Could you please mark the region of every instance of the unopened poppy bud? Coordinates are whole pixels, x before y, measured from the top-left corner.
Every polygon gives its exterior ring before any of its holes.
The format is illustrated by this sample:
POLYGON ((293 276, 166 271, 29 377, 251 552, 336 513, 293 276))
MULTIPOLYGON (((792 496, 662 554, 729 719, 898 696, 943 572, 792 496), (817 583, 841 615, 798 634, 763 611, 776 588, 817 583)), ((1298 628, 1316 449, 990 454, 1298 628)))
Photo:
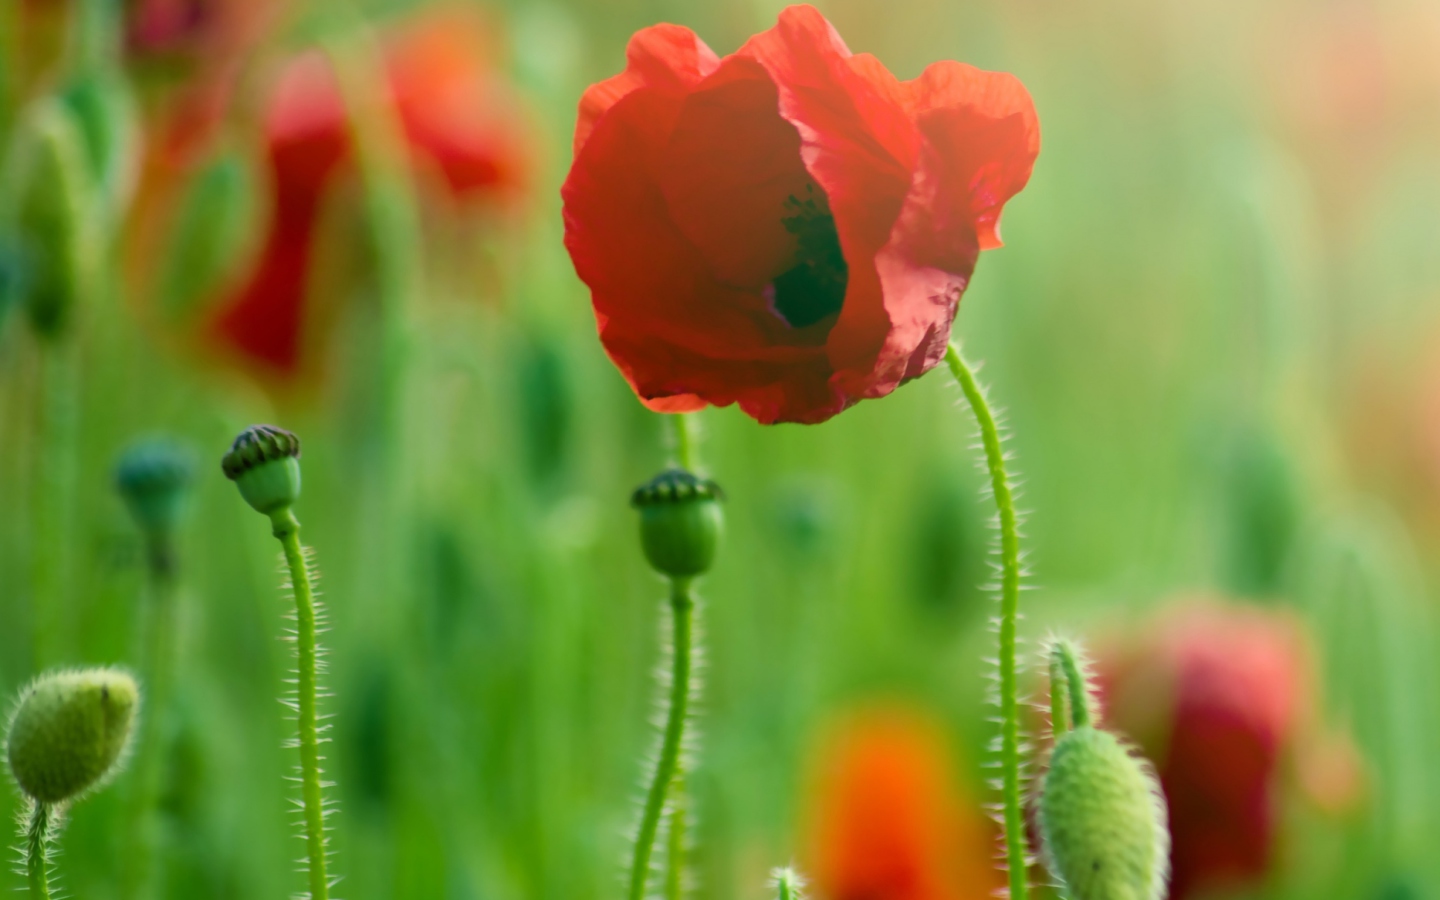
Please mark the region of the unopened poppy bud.
POLYGON ((100 784, 118 769, 131 735, 139 701, 139 689, 129 673, 108 667, 50 673, 40 677, 23 692, 6 734, 6 754, 12 775, 23 792, 37 803, 53 805, 67 801, 100 784))
POLYGON ((22 286, 22 299, 34 331, 45 338, 55 338, 67 331, 77 300, 85 293, 92 259, 93 230, 87 216, 92 183, 86 161, 83 138, 73 113, 63 103, 47 100, 27 116, 20 138, 13 190, 17 232, 27 277, 22 286))
POLYGON ((161 537, 173 531, 182 514, 194 466, 192 455, 176 442, 162 438, 151 438, 134 443, 123 452, 116 467, 115 478, 116 486, 143 532, 161 537))
POLYGON ((244 430, 236 439, 222 460, 222 469, 227 477, 236 482, 244 499, 257 511, 269 515, 289 507, 298 499, 301 489, 301 474, 298 460, 301 453, 299 437, 288 431, 271 425, 254 425, 244 430))
POLYGON ((1052 654, 1052 693, 1069 698, 1052 706, 1060 720, 1056 724, 1057 737, 1039 795, 1039 822, 1047 868, 1063 883, 1070 900, 1159 900, 1164 896, 1168 862, 1169 840, 1163 799, 1156 779, 1146 763, 1134 755, 1117 737, 1092 725, 1088 680, 1072 644, 1057 641, 1052 654), (1073 729, 1065 731, 1067 718, 1073 721, 1073 729))
POLYGON ((718 503, 724 496, 718 485, 682 469, 668 469, 634 491, 631 504, 640 511, 642 544, 648 561, 657 571, 674 578, 687 578, 701 575, 711 567, 724 520, 718 503))

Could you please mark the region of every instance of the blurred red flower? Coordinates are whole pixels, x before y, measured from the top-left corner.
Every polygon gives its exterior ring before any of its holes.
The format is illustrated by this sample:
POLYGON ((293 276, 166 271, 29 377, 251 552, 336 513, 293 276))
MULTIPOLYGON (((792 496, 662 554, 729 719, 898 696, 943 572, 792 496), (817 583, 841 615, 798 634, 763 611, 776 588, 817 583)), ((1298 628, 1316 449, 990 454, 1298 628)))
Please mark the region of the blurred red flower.
POLYGON ((1327 783, 1304 784, 1324 804, 1343 807, 1357 791, 1358 764, 1347 740, 1320 740, 1314 732, 1315 690, 1310 647, 1298 619, 1280 612, 1205 602, 1186 602, 1167 611, 1133 648, 1101 655, 1097 667, 1108 717, 1117 728, 1131 736, 1155 762, 1167 802, 1172 839, 1171 900, 1259 882, 1273 863, 1282 763, 1304 743, 1316 753, 1313 760, 1299 759, 1301 774, 1315 773, 1327 783))
MULTIPOLYGON (((256 260, 211 321, 212 334, 254 368, 287 378, 300 372, 306 324, 306 294, 317 222, 327 190, 352 155, 350 123, 334 72, 318 50, 297 57, 285 66, 269 97, 264 120, 271 197, 269 223, 256 260)), ((466 13, 434 10, 386 43, 386 78, 395 115, 417 166, 434 168, 451 196, 504 199, 521 191, 528 179, 531 153, 517 107, 507 88, 487 63, 487 34, 478 21, 466 13)))
POLYGON ((953 778, 954 757, 938 725, 920 713, 903 706, 883 705, 854 712, 827 732, 814 783, 805 844, 814 895, 821 900, 975 900, 990 897, 1000 882, 992 861, 996 843, 990 821, 953 778))
POLYGON ((722 60, 685 27, 657 24, 631 39, 625 72, 589 88, 581 100, 572 168, 564 187, 566 243, 579 275, 590 287, 602 344, 644 404, 661 412, 735 403, 761 423, 823 421, 862 399, 881 397, 942 359, 956 308, 982 250, 1000 246, 997 227, 1002 205, 1026 184, 1038 151, 1038 123, 1030 97, 1017 78, 948 61, 933 64, 916 80, 901 83, 869 54, 852 55, 830 24, 811 6, 792 6, 781 13, 778 24, 722 60))

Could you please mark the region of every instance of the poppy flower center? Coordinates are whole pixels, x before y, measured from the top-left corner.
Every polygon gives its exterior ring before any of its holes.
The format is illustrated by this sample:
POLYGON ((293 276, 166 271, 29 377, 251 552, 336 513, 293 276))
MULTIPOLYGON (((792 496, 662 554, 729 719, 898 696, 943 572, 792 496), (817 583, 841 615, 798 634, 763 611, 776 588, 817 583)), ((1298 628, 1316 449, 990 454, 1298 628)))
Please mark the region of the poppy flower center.
POLYGON ((834 218, 822 193, 816 200, 814 186, 809 185, 804 201, 791 194, 783 205, 787 214, 781 220, 787 232, 795 236, 797 243, 796 264, 775 278, 766 292, 777 315, 793 328, 805 328, 838 313, 843 305, 848 279, 848 268, 839 240, 834 218))

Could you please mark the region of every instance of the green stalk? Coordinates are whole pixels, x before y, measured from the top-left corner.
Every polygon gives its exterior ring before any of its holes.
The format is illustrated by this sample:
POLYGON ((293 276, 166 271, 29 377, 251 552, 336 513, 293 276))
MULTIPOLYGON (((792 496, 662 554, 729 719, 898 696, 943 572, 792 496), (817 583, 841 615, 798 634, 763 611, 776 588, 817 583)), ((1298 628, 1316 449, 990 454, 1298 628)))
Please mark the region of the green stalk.
POLYGON ((52 809, 48 804, 36 802, 27 826, 25 851, 30 900, 50 900, 48 845, 49 835, 52 818, 52 809))
POLYGON ((667 798, 678 771, 689 701, 692 660, 692 623, 694 604, 688 579, 672 578, 670 601, 673 621, 672 674, 671 692, 666 725, 661 749, 642 815, 633 855, 628 896, 630 900, 644 900, 649 874, 651 856, 660 820, 665 809, 667 798))
POLYGON ((674 450, 677 464, 682 468, 692 472, 696 472, 697 459, 696 448, 698 441, 695 431, 693 414, 681 413, 669 415, 673 429, 674 450))
POLYGON ((1001 583, 998 651, 1003 814, 1010 899, 1025 900, 1028 894, 1025 826, 1021 802, 1020 756, 1016 664, 1016 635, 1020 581, 1018 526, 1013 494, 1006 470, 1001 435, 983 390, 954 342, 947 348, 946 361, 972 409, 981 435, 1000 525, 1002 576, 1001 583))
POLYGON ((286 507, 272 514, 273 531, 282 544, 296 603, 297 703, 298 743, 301 759, 302 797, 308 860, 309 900, 327 900, 329 887, 317 717, 317 643, 316 608, 311 577, 299 539, 299 523, 290 508, 286 507))
POLYGON ((664 897, 668 900, 681 900, 685 889, 685 866, 687 815, 683 766, 678 760, 672 787, 672 798, 669 804, 670 813, 667 840, 667 862, 664 897))
POLYGON ((70 620, 70 555, 76 461, 76 433, 78 429, 78 374, 76 370, 76 348, 61 341, 45 340, 40 347, 42 376, 41 420, 39 426, 40 455, 37 462, 32 568, 35 669, 44 669, 63 659, 69 648, 67 626, 70 620))
POLYGON ((148 613, 145 625, 143 660, 147 677, 149 715, 142 718, 141 726, 144 732, 139 743, 140 751, 136 772, 128 864, 122 895, 129 898, 152 896, 157 834, 157 809, 161 792, 165 745, 171 708, 177 648, 177 614, 178 594, 173 537, 167 533, 147 536, 147 569, 149 581, 148 613))

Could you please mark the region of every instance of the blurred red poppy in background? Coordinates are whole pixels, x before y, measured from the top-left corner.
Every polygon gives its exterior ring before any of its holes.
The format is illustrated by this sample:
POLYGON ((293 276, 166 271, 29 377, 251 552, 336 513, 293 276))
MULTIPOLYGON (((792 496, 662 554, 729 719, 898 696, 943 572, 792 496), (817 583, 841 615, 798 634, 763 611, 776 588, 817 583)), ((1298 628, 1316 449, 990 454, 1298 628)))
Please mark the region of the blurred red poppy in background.
POLYGON ((948 61, 933 64, 916 80, 900 83, 872 55, 852 55, 830 24, 811 6, 791 6, 777 24, 722 60, 688 29, 658 24, 633 36, 624 73, 592 86, 581 99, 573 166, 564 187, 566 243, 580 277, 590 286, 602 344, 642 401, 655 410, 673 412, 734 403, 762 423, 823 421, 863 398, 881 397, 942 359, 956 308, 982 250, 999 246, 998 221, 1003 204, 1027 183, 1038 149, 1038 123, 1031 99, 1017 78, 948 61))
POLYGON ((955 757, 939 726, 927 716, 906 706, 881 705, 851 713, 826 732, 815 774, 804 845, 814 895, 821 900, 962 900, 988 898, 1000 884, 993 862, 995 838, 991 821, 954 778, 955 757))
POLYGON ((1316 733, 1314 668, 1309 644, 1298 618, 1283 613, 1204 601, 1187 601, 1168 610, 1133 645, 1101 653, 1096 666, 1105 708, 1112 724, 1138 742, 1147 757, 1155 762, 1168 805, 1172 842, 1172 900, 1259 883, 1274 861, 1283 762, 1304 752, 1315 756, 1297 760, 1302 777, 1311 772, 1322 777, 1303 784, 1321 804, 1334 807, 1350 804, 1358 791, 1358 762, 1348 739, 1322 738, 1316 733))
MULTIPOLYGON (((316 226, 328 190, 353 153, 348 112, 328 60, 315 50, 288 62, 272 89, 263 124, 270 178, 270 218, 258 255, 244 279, 221 305, 209 328, 216 338, 255 370, 285 379, 301 372, 307 316, 306 289, 309 280, 316 226)), ((454 197, 504 199, 522 191, 529 177, 530 150, 516 100, 488 64, 487 34, 477 19, 461 11, 433 11, 386 42, 386 78, 395 115, 416 166, 437 171, 444 188, 454 197)))

